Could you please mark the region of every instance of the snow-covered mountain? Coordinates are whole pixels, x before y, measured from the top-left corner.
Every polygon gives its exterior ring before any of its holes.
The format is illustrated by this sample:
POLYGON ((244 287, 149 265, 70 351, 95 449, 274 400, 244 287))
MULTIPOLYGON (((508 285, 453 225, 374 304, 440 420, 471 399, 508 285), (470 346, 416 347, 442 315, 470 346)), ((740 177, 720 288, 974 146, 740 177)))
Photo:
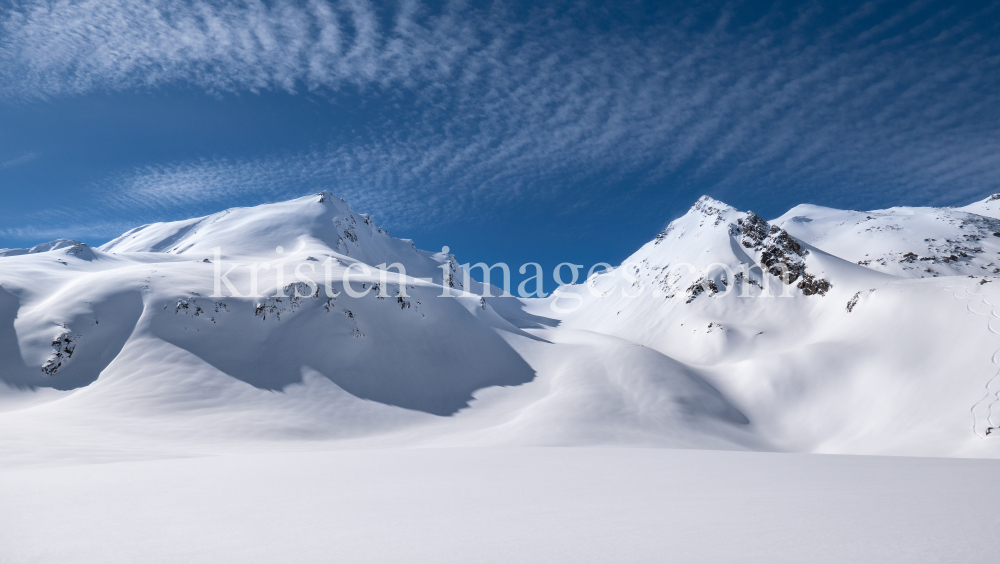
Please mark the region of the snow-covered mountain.
POLYGON ((78 241, 69 239, 58 239, 50 242, 37 245, 31 248, 23 249, 0 249, 0 257, 13 256, 45 252, 76 246, 82 244, 78 241))
POLYGON ((583 329, 615 336, 654 349, 694 370, 723 393, 751 421, 756 433, 778 449, 795 451, 993 456, 998 451, 990 434, 998 422, 997 331, 1000 327, 992 306, 1000 301, 992 262, 1000 263, 1000 225, 993 219, 951 209, 905 208, 868 212, 847 212, 801 205, 771 223, 704 197, 685 215, 613 271, 593 276, 585 285, 561 290, 580 297, 556 299, 584 305, 562 316, 561 329, 583 329), (772 266, 775 257, 791 265, 786 285, 772 266), (918 263, 933 273, 908 268, 918 263))
POLYGON ((291 201, 226 211, 203 218, 138 227, 97 249, 69 240, 0 254, 0 447, 9 459, 121 459, 273 444, 408 445, 655 445, 696 448, 997 457, 1000 416, 999 317, 991 305, 1000 302, 1000 223, 996 196, 960 209, 910 208, 857 212, 802 205, 771 221, 705 197, 618 267, 543 298, 481 297, 482 285, 468 281, 455 256, 418 250, 411 240, 396 239, 328 192, 291 201))

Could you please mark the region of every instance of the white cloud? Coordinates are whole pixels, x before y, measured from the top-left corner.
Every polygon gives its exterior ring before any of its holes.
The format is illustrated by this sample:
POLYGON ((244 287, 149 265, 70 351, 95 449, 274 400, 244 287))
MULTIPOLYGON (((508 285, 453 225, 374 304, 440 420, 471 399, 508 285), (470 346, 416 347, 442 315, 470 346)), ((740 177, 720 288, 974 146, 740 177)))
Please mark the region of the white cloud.
POLYGON ((24 4, 0 17, 0 94, 9 98, 68 96, 102 90, 132 90, 185 82, 210 91, 313 90, 335 97, 344 87, 408 100, 383 121, 368 122, 365 135, 311 153, 257 160, 211 160, 151 166, 127 173, 109 182, 118 205, 159 210, 200 203, 223 203, 235 196, 271 199, 325 187, 397 224, 441 220, 451 213, 473 213, 499 203, 560 194, 573 187, 582 199, 626 177, 640 186, 696 185, 722 192, 817 191, 850 205, 860 189, 883 191, 898 199, 948 204, 999 189, 1000 33, 986 22, 998 4, 959 13, 943 3, 913 4, 897 14, 874 2, 837 14, 816 5, 791 14, 775 9, 754 23, 736 24, 727 9, 679 11, 660 18, 661 24, 639 28, 609 22, 604 31, 580 28, 569 15, 537 8, 530 17, 515 17, 500 4, 481 10, 454 4, 437 11, 411 0, 387 9, 362 0, 228 3, 103 0, 24 4))
POLYGON ((100 221, 63 224, 56 226, 49 224, 28 225, 17 227, 0 228, 0 237, 10 240, 36 242, 28 246, 61 238, 81 240, 85 242, 90 241, 102 242, 118 235, 136 226, 123 222, 110 222, 100 221))
POLYGON ((0 161, 0 169, 4 169, 13 167, 30 162, 37 159, 40 155, 38 153, 28 152, 15 157, 0 161))

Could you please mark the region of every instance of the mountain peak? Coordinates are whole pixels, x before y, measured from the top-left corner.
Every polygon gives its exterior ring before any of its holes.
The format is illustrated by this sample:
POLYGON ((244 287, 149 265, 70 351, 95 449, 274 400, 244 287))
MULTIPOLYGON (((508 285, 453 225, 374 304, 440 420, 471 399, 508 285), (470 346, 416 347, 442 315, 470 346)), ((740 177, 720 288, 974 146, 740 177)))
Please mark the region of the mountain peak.
POLYGON ((731 215, 741 213, 738 209, 723 202, 714 199, 706 195, 702 195, 695 203, 686 215, 700 218, 698 223, 702 223, 705 218, 712 219, 714 226, 717 226, 732 220, 731 215))
POLYGON ((319 203, 335 202, 338 201, 346 205, 345 200, 336 196, 336 195, 331 192, 326 190, 322 190, 322 191, 318 193, 319 199, 319 203))
POLYGON ((694 203, 691 209, 694 210, 699 211, 707 215, 713 215, 719 211, 739 211, 738 209, 725 203, 715 199, 707 195, 703 195, 694 203))

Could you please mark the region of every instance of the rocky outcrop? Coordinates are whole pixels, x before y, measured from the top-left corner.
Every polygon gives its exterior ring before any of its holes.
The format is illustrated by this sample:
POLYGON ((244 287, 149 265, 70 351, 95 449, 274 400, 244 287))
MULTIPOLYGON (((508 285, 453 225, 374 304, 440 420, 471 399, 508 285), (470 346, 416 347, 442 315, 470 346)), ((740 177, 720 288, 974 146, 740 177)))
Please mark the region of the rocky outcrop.
POLYGON ((746 250, 754 252, 761 268, 780 279, 786 284, 795 284, 806 295, 825 295, 831 286, 829 282, 808 272, 804 257, 810 252, 784 230, 767 222, 751 211, 730 227, 730 233, 746 250))

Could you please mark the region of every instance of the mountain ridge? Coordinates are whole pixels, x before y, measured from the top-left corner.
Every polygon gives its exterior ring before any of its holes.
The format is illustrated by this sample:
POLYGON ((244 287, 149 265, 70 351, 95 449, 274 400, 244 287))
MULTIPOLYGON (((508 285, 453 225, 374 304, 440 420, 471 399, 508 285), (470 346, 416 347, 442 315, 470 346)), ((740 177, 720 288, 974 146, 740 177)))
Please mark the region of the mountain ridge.
POLYGON ((802 204, 771 222, 705 196, 620 265, 542 298, 486 297, 452 254, 418 250, 411 240, 396 239, 328 192, 289 201, 232 210, 179 222, 143 226, 95 249, 82 244, 0 258, 0 355, 11 360, 0 371, 0 444, 14 456, 31 457, 11 429, 27 429, 61 456, 81 456, 62 437, 82 436, 119 457, 141 457, 154 450, 185 453, 204 440, 260 449, 260 440, 308 440, 325 445, 611 444, 811 452, 999 457, 994 437, 1000 400, 994 303, 1000 303, 993 270, 1000 254, 999 221, 963 210, 989 211, 990 198, 963 208, 901 208, 858 213, 802 204), (300 268, 318 282, 295 281, 300 268), (217 279, 226 272, 235 294, 217 279))

